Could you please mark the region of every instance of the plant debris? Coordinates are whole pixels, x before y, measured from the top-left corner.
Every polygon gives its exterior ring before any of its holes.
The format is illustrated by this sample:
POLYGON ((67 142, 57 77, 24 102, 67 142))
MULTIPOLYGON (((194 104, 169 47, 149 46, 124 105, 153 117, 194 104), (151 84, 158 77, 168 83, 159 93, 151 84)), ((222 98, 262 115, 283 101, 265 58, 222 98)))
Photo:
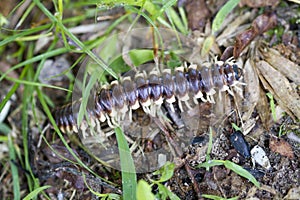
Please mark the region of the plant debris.
POLYGON ((282 139, 278 139, 274 137, 271 137, 270 142, 270 150, 274 152, 278 153, 291 159, 295 158, 294 157, 293 151, 291 145, 289 143, 282 139))

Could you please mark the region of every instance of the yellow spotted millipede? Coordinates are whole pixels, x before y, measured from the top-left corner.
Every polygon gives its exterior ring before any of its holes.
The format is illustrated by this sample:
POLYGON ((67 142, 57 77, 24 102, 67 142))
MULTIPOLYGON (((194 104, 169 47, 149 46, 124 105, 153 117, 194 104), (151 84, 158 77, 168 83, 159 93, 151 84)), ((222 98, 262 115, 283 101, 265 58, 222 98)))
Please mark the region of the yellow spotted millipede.
MULTIPOLYGON (((185 66, 178 67, 173 70, 169 69, 165 69, 160 73, 157 71, 151 71, 148 75, 144 72, 137 73, 134 78, 128 77, 123 77, 118 81, 114 81, 109 84, 102 87, 93 98, 93 106, 86 109, 91 126, 99 126, 100 123, 106 121, 110 126, 114 126, 116 118, 121 117, 127 114, 131 115, 131 111, 136 109, 141 106, 147 114, 155 115, 154 107, 159 107, 163 102, 172 105, 177 99, 180 110, 183 111, 181 101, 188 105, 187 101, 192 98, 196 104, 199 99, 213 103, 212 95, 215 93, 215 88, 219 91, 226 91, 231 92, 228 86, 235 85, 238 81, 239 77, 238 70, 238 66, 234 63, 230 61, 217 61, 212 64, 206 63, 200 66, 193 64, 187 67, 185 66)), ((78 113, 72 111, 79 110, 81 101, 76 101, 54 111, 54 116, 57 124, 63 132, 78 132, 79 129, 83 131, 87 128, 87 123, 83 122, 78 129, 77 122, 78 113)))

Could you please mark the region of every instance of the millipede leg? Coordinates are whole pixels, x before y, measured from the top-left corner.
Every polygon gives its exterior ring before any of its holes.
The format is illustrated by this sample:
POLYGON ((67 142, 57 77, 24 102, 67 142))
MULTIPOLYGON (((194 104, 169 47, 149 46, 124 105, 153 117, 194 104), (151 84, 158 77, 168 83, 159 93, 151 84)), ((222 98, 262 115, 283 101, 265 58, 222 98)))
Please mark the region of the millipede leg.
POLYGON ((103 86, 93 99, 96 107, 89 108, 88 115, 88 119, 85 118, 81 125, 77 126, 76 122, 77 114, 71 112, 75 109, 77 113, 81 104, 81 99, 66 105, 55 111, 56 122, 62 132, 75 132, 82 131, 83 137, 87 137, 87 130, 89 126, 97 132, 101 132, 103 127, 102 124, 107 120, 107 125, 111 128, 115 128, 118 123, 127 119, 127 114, 129 117, 129 122, 132 122, 132 110, 136 110, 141 106, 145 113, 153 117, 157 116, 163 103, 169 106, 168 112, 184 112, 186 108, 191 111, 193 106, 198 104, 198 98, 203 102, 215 103, 214 96, 216 89, 219 93, 219 100, 222 100, 221 92, 227 92, 233 97, 236 91, 233 92, 232 87, 241 90, 236 84, 245 85, 237 80, 240 80, 239 71, 235 69, 238 67, 230 58, 226 62, 218 61, 216 57, 212 63, 206 62, 200 66, 193 64, 189 66, 185 63, 181 66, 174 69, 159 69, 159 65, 158 60, 155 60, 155 65, 152 71, 141 70, 134 73, 134 77, 126 76, 117 81, 112 82, 103 86), (178 106, 175 111, 173 103, 177 101, 178 106), (191 99, 191 102, 187 102, 191 99))
POLYGON ((115 128, 111 121, 111 118, 106 114, 105 114, 107 122, 107 124, 110 126, 108 127, 115 128))
POLYGON ((187 106, 188 110, 192 110, 192 108, 189 103, 188 101, 184 101, 185 105, 187 106))

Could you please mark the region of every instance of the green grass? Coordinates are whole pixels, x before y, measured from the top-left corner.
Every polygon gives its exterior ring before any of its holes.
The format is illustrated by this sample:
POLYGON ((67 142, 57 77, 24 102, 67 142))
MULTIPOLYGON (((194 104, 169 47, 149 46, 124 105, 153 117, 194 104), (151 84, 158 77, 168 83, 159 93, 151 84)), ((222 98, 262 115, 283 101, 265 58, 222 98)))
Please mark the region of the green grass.
POLYGON ((277 120, 276 113, 276 108, 274 99, 272 94, 270 93, 266 93, 266 95, 270 100, 270 107, 273 119, 276 123, 277 120))
POLYGON ((137 180, 135 168, 132 156, 131 155, 127 141, 122 130, 119 127, 115 129, 118 144, 120 160, 121 169, 122 177, 122 181, 123 199, 132 199, 132 200, 136 199, 136 194, 137 180))
MULTIPOLYGON (((118 25, 126 21, 131 21, 132 23, 129 31, 134 28, 138 20, 142 18, 149 26, 153 26, 158 42, 162 47, 164 42, 159 34, 159 27, 166 27, 187 36, 190 32, 187 25, 187 18, 183 8, 178 8, 178 13, 174 8, 177 2, 174 0, 152 1, 147 0, 133 1, 114 1, 110 0, 102 1, 89 0, 85 1, 61 1, 63 0, 52 1, 54 8, 50 11, 45 5, 43 1, 37 0, 33 0, 18 21, 18 27, 25 25, 24 29, 10 29, 1 27, 2 31, 0 34, 0 52, 4 52, 12 46, 16 46, 16 51, 12 55, 7 55, 7 59, 15 59, 19 62, 3 73, 0 72, 0 81, 11 81, 13 84, 3 100, 0 104, 0 112, 6 103, 19 88, 23 86, 24 95, 20 104, 22 119, 21 123, 22 151, 17 151, 15 147, 17 138, 11 138, 11 129, 8 129, 6 124, 0 124, 3 130, 7 131, 7 136, 3 137, 3 142, 7 142, 9 147, 9 159, 20 162, 23 169, 30 173, 25 174, 27 182, 27 193, 25 199, 34 199, 49 186, 42 186, 34 175, 30 165, 28 140, 30 127, 28 126, 33 119, 36 124, 38 120, 29 118, 28 112, 32 111, 36 114, 37 104, 39 104, 43 110, 61 141, 76 161, 75 164, 80 166, 92 174, 98 176, 92 169, 80 160, 71 148, 56 124, 51 113, 54 104, 50 100, 43 92, 42 88, 49 88, 68 91, 70 96, 72 85, 68 89, 46 84, 40 83, 38 79, 41 70, 46 60, 52 58, 71 53, 76 53, 82 55, 79 59, 74 61, 71 66, 70 70, 87 56, 99 66, 106 73, 117 79, 119 73, 127 69, 117 69, 122 61, 117 59, 110 66, 97 56, 92 50, 108 38, 118 25), (106 30, 103 35, 95 39, 88 41, 82 41, 68 29, 81 24, 86 20, 93 20, 99 11, 108 9, 115 6, 122 6, 126 10, 124 15, 114 20, 106 30), (45 50, 35 53, 34 48, 39 39, 45 37, 54 37, 45 50), (43 23, 34 27, 25 24, 27 20, 29 20, 33 11, 46 19, 43 23), (81 13, 75 16, 64 17, 66 12, 74 9, 81 13), (16 72, 20 75, 17 79, 10 76, 10 72, 16 72), (67 40, 71 40, 75 46, 69 44, 67 40)), ((118 129, 116 131, 121 158, 126 158, 121 160, 122 174, 123 199, 135 199, 136 195, 137 179, 132 159, 128 151, 128 145, 124 139, 122 130, 118 129)), ((175 195, 163 186, 162 182, 171 178, 174 169, 166 169, 160 172, 162 176, 161 180, 152 181, 151 188, 154 184, 158 185, 163 196, 168 196, 172 199, 178 199, 175 195)), ((153 52, 147 50, 131 50, 130 55, 135 65, 144 63, 154 58, 153 52)), ((15 164, 11 161, 10 168, 12 174, 13 184, 14 199, 18 199, 22 198, 20 186, 20 176, 19 171, 15 164)), ((226 15, 226 11, 222 11, 223 14, 217 15, 216 21, 213 25, 213 32, 217 30, 226 15)), ((79 112, 80 120, 83 120, 86 103, 85 101, 79 112)), ((149 188, 143 181, 138 188, 139 193, 145 187, 149 193, 149 188)), ((9 21, 0 14, 0 23, 2 27, 9 21)), ((99 78, 95 76, 88 85, 90 89, 99 78)), ((17 9, 24 3, 22 1, 10 14, 10 16, 14 15, 17 9)), ((88 94, 90 90, 85 90, 84 97, 88 94)), ((113 198, 118 198, 118 195, 111 194, 113 198)), ((105 55, 109 57, 109 50, 105 55)))
POLYGON ((223 23, 223 22, 229 13, 237 6, 240 1, 241 0, 230 0, 225 3, 225 4, 218 12, 216 16, 213 21, 212 26, 212 30, 211 35, 206 38, 203 45, 201 52, 201 56, 203 57, 209 53, 212 47, 215 42, 215 38, 217 33, 220 29, 223 23))
POLYGON ((161 177, 157 180, 154 180, 150 179, 151 184, 149 184, 145 181, 141 179, 138 183, 137 185, 137 189, 136 194, 137 200, 148 200, 161 199, 165 200, 166 199, 175 200, 179 200, 180 198, 167 187, 163 184, 166 182, 170 179, 171 179, 174 173, 175 168, 175 164, 174 163, 166 162, 166 164, 158 170, 152 173, 155 175, 161 177), (158 192, 155 196, 152 192, 152 191, 154 187, 158 187, 158 192))

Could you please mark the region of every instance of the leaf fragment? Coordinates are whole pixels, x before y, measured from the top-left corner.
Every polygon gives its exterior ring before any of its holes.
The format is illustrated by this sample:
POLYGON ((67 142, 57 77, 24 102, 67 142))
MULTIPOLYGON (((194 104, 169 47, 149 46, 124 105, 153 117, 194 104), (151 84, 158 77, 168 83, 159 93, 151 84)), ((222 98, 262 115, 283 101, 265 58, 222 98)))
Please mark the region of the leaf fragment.
POLYGON ((274 137, 271 137, 270 142, 270 147, 271 151, 278 153, 291 159, 294 159, 294 156, 292 148, 290 144, 284 140, 282 139, 278 139, 274 137))
POLYGON ((254 65, 252 60, 248 59, 245 64, 244 69, 245 73, 244 74, 245 85, 246 83, 245 91, 247 98, 247 103, 245 107, 245 112, 243 115, 243 120, 245 121, 249 120, 253 112, 255 107, 260 100, 259 87, 260 89, 259 82, 259 81, 257 73, 253 67, 253 65, 254 65))
POLYGON ((300 98, 296 91, 295 91, 290 83, 286 77, 280 72, 272 67, 268 62, 264 61, 260 61, 256 63, 256 67, 260 70, 261 74, 265 80, 266 81, 264 85, 266 89, 268 89, 274 96, 279 105, 283 108, 289 113, 291 113, 299 119, 300 119, 300 98))
POLYGON ((154 194, 150 191, 152 190, 150 185, 145 181, 143 180, 139 180, 139 181, 137 185, 137 191, 136 189, 137 195, 137 200, 154 200, 155 198, 154 194))
POLYGON ((268 50, 270 51, 263 52, 263 56, 264 55, 266 61, 276 69, 279 71, 289 79, 293 81, 298 85, 300 85, 300 66, 295 63, 284 57, 277 51, 273 49, 268 50))

